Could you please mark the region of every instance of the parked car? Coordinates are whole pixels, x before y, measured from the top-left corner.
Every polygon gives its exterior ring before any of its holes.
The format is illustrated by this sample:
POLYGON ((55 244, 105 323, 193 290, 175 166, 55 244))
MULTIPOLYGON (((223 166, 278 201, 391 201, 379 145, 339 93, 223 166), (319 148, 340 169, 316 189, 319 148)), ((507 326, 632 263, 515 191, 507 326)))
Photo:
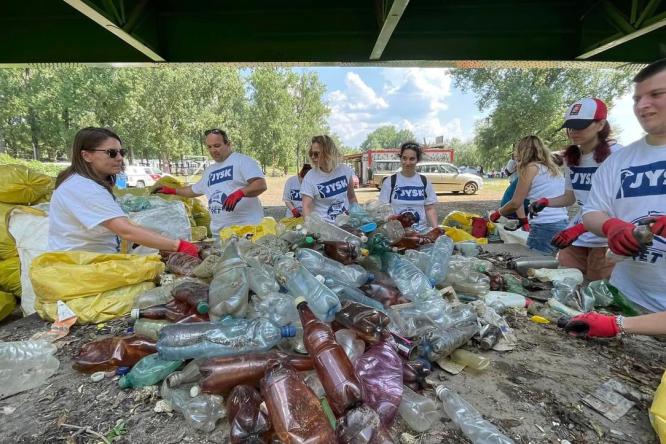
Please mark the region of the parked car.
POLYGON ((164 173, 160 170, 152 167, 136 166, 128 166, 124 169, 127 176, 127 183, 128 187, 133 187, 142 188, 154 185, 160 178, 171 175, 164 173))
MULTIPOLYGON (((462 192, 467 195, 473 195, 479 190, 483 188, 483 178, 473 173, 463 173, 455 166, 448 163, 440 162, 420 162, 416 168, 416 173, 425 175, 431 182, 436 192, 451 192, 455 194, 462 192)), ((383 181, 392 174, 401 170, 399 161, 396 161, 396 170, 391 172, 383 171, 384 172, 377 171, 373 173, 373 183, 377 189, 381 189, 383 181)))

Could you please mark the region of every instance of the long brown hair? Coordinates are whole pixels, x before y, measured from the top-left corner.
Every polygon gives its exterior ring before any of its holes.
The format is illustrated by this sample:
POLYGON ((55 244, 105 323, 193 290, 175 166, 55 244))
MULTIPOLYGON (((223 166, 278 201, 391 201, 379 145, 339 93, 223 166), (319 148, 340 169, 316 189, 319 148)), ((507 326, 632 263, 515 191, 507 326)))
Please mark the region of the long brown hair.
POLYGON ((115 138, 122 146, 122 142, 119 136, 114 132, 106 128, 88 127, 78 131, 73 142, 72 157, 72 164, 60 173, 58 175, 56 181, 56 189, 67 179, 75 174, 92 180, 106 189, 113 195, 112 189, 116 181, 116 175, 109 175, 102 177, 96 173, 91 164, 85 161, 81 151, 91 151, 100 146, 103 142, 109 138, 115 138))
MULTIPOLYGON (((607 120, 602 129, 597 133, 598 135, 599 142, 593 150, 593 154, 594 160, 598 163, 602 163, 611 153, 610 146, 611 146, 610 142, 615 142, 615 139, 610 138, 611 128, 607 120)), ((571 145, 565 149, 564 157, 568 166, 579 166, 582 152, 578 145, 571 145)), ((600 120, 596 120, 593 122, 597 122, 600 120)))
POLYGON ((551 177, 556 177, 560 176, 560 172, 549 149, 545 147, 539 136, 531 135, 523 138, 518 141, 515 147, 515 151, 517 164, 517 170, 520 177, 523 177, 524 172, 526 171, 530 164, 535 163, 545 166, 549 170, 551 177))

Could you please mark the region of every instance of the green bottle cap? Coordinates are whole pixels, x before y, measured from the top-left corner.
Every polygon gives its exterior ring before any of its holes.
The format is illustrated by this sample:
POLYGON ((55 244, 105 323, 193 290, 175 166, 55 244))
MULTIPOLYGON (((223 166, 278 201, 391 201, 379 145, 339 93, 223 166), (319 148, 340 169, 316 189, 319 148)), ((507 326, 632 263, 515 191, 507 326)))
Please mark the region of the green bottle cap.
POLYGON ((197 309, 198 313, 203 314, 205 314, 209 312, 209 303, 206 301, 200 301, 197 305, 197 309))

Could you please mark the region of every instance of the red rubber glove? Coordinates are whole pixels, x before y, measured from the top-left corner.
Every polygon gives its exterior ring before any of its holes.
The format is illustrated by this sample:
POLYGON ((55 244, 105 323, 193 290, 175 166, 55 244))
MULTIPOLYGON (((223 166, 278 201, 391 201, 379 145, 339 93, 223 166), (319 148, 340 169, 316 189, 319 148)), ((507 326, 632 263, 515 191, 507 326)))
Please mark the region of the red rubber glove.
POLYGON ((635 256, 645 249, 645 248, 636 238, 633 234, 633 230, 637 227, 618 218, 610 218, 602 225, 602 230, 608 239, 609 247, 613 253, 626 256, 635 256))
POLYGON ((499 211, 495 211, 490 215, 489 220, 494 223, 498 221, 501 216, 500 212, 499 211))
POLYGON ((167 194, 176 195, 176 189, 171 187, 163 186, 161 187, 156 188, 150 193, 153 194, 159 194, 157 193, 163 194, 167 194))
POLYGON ((301 217, 301 213, 297 208, 293 208, 291 211, 292 215, 296 218, 301 217))
POLYGON ((534 202, 532 202, 529 207, 529 215, 530 219, 537 216, 539 212, 540 212, 544 209, 549 206, 549 200, 546 198, 542 198, 534 202))
POLYGON ((197 246, 191 243, 181 239, 178 245, 177 252, 187 254, 194 257, 199 257, 200 247, 197 246))
POLYGON ((223 207, 227 212, 233 211, 240 200, 245 196, 243 190, 239 189, 227 197, 223 203, 223 207))
POLYGON ((620 330, 616 320, 616 316, 607 316, 592 312, 573 317, 565 327, 565 331, 570 335, 581 338, 582 337, 588 338, 593 337, 614 337, 619 334, 620 330))
POLYGON ((562 249, 572 245, 580 236, 588 231, 582 223, 579 223, 569 228, 564 230, 559 233, 552 239, 551 244, 552 245, 557 248, 562 249))
POLYGON ((649 218, 651 219, 649 223, 651 232, 657 236, 666 236, 666 216, 658 216, 660 217, 649 218))
POLYGON ((522 225, 521 226, 522 230, 528 232, 530 232, 530 227, 529 222, 527 217, 523 218, 519 218, 520 221, 522 225))

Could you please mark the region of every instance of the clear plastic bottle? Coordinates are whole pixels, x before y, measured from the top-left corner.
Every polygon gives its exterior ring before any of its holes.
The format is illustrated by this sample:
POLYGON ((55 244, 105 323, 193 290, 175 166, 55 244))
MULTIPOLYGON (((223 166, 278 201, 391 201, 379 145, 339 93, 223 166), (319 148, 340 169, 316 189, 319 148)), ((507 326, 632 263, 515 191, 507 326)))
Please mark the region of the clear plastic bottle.
POLYGON ((174 298, 172 292, 175 285, 173 284, 166 284, 168 285, 159 286, 141 293, 135 297, 133 307, 135 309, 140 309, 152 306, 165 304, 174 298))
POLYGON ((227 401, 227 411, 230 428, 230 442, 233 444, 259 444, 265 442, 262 436, 273 428, 267 412, 264 412, 260 407, 263 402, 261 395, 257 389, 248 385, 239 385, 232 390, 227 401))
POLYGON ((193 384, 187 384, 176 387, 170 387, 165 379, 161 386, 160 396, 171 404, 174 410, 175 410, 183 415, 187 424, 196 429, 211 433, 216 427, 216 422, 220 419, 226 417, 226 412, 224 400, 221 396, 206 394, 200 394, 194 397, 190 397, 190 389, 193 384))
POLYGON ((134 366, 130 372, 119 380, 119 387, 123 389, 128 388, 138 388, 156 384, 170 374, 177 370, 182 364, 183 360, 166 360, 160 359, 156 353, 143 358, 134 366))
POLYGON ((324 282, 326 286, 338 295, 340 301, 352 301, 360 303, 384 312, 385 310, 382 304, 367 296, 357 288, 347 284, 346 282, 334 276, 328 276, 324 276, 324 282))
POLYGON ((510 308, 525 308, 527 301, 525 297, 519 294, 509 292, 499 291, 490 291, 484 296, 484 300, 487 305, 492 306, 495 304, 510 308))
POLYGON ((382 425, 378 413, 366 405, 362 405, 347 412, 345 416, 341 418, 336 429, 336 436, 339 444, 393 444, 391 437, 382 425))
POLYGON ((410 300, 420 299, 425 294, 433 289, 432 284, 425 274, 408 261, 404 260, 398 255, 394 253, 388 253, 384 256, 387 260, 387 272, 403 296, 410 300))
POLYGON ((404 259, 410 262, 420 270, 425 273, 427 267, 430 260, 430 255, 423 252, 419 250, 413 249, 409 249, 411 250, 406 250, 404 255, 404 259))
POLYGON ((341 345, 352 364, 354 364, 358 358, 362 356, 365 349, 365 345, 364 341, 358 338, 355 331, 348 329, 342 329, 335 332, 335 338, 337 343, 341 345))
POLYGON ((464 345, 475 335, 480 331, 476 321, 470 322, 460 323, 450 327, 428 330, 421 335, 419 351, 422 356, 431 361, 435 361, 449 355, 456 349, 464 345))
POLYGON ((476 242, 477 241, 464 241, 460 242, 455 242, 455 250, 459 252, 462 256, 469 257, 476 257, 480 252, 480 248, 476 242))
POLYGON ((574 279, 578 284, 582 284, 584 281, 584 276, 580 270, 573 268, 550 269, 546 268, 542 269, 534 269, 530 268, 527 273, 529 278, 537 279, 542 282, 551 282, 560 281, 566 278, 574 279))
POLYGON ((321 240, 325 240, 344 241, 352 243, 359 248, 367 241, 367 237, 360 237, 352 234, 339 227, 324 221, 318 214, 314 213, 305 218, 305 226, 308 232, 313 233, 318 233, 321 240))
POLYGON ((361 227, 368 224, 375 223, 376 228, 376 220, 371 217, 365 210, 363 207, 356 202, 353 202, 350 206, 348 211, 350 218, 349 224, 357 227, 361 227))
POLYGON ((390 319, 384 312, 384 308, 378 309, 353 301, 341 301, 342 309, 337 313, 335 318, 336 322, 347 328, 356 332, 362 339, 370 344, 375 344, 381 341, 386 341, 390 339, 390 333, 387 327, 390 323, 390 319))
POLYGON ((194 359, 187 364, 181 371, 176 371, 165 378, 165 381, 169 388, 175 388, 187 384, 191 384, 200 380, 201 378, 199 367, 204 361, 200 359, 194 359))
POLYGON ((370 255, 366 256, 362 256, 358 261, 359 265, 361 265, 365 270, 374 274, 374 273, 382 270, 382 264, 381 257, 376 255, 370 255))
POLYGON ((210 306, 209 315, 211 320, 215 321, 227 315, 231 315, 235 318, 241 318, 245 316, 247 310, 249 287, 247 272, 248 268, 246 263, 241 259, 237 244, 233 240, 228 243, 226 248, 222 257, 222 262, 215 274, 209 290, 209 302, 210 306))
POLYGON ((171 320, 161 319, 156 320, 140 318, 135 323, 133 327, 134 334, 144 336, 149 338, 155 341, 157 340, 158 333, 164 326, 172 324, 171 320))
POLYGON ((393 213, 392 208, 390 204, 376 199, 368 201, 362 206, 369 216, 378 221, 388 221, 393 213))
POLYGON ((247 262, 250 267, 247 274, 249 289, 262 298, 280 290, 280 286, 275 279, 275 270, 268 265, 261 264, 254 258, 248 258, 247 262))
POLYGON ((292 257, 286 256, 281 256, 275 259, 275 268, 278 275, 285 282, 284 284, 292 296, 304 296, 311 308, 318 318, 326 322, 331 322, 334 318, 336 312, 340 310, 341 306, 338 296, 318 280, 304 267, 297 260, 292 257))
POLYGON ((389 307, 387 313, 391 321, 388 328, 393 332, 407 338, 415 338, 428 329, 445 327, 464 317, 471 317, 473 314, 464 306, 460 306, 452 309, 444 299, 436 299, 434 300, 422 301, 396 305, 389 307))
POLYGON ((401 240, 405 235, 405 230, 403 226, 399 220, 393 220, 384 224, 380 227, 373 233, 381 234, 387 238, 388 238, 391 244, 395 243, 401 240))
POLYGON ((436 395, 443 403, 444 410, 448 417, 460 427, 467 438, 474 444, 515 444, 513 440, 504 435, 495 425, 484 419, 479 412, 459 395, 440 385, 436 389, 436 395))
POLYGON ((282 327, 267 319, 258 318, 253 320, 239 319, 228 320, 223 323, 207 322, 180 324, 175 324, 165 327, 159 332, 157 346, 158 352, 162 358, 175 360, 208 358, 254 352, 266 351, 272 348, 284 337, 293 337, 295 333, 295 326, 282 327))
POLYGON ((314 275, 327 275, 334 276, 357 287, 361 286, 368 282, 372 281, 374 275, 366 273, 368 272, 359 265, 345 265, 331 259, 327 258, 320 253, 311 249, 299 249, 296 254, 296 258, 300 261, 301 265, 314 275))
POLYGON ((448 265, 453 251, 454 245, 453 240, 446 235, 442 235, 436 240, 428 262, 426 268, 425 273, 427 277, 435 281, 436 285, 442 284, 446 278, 448 269, 448 265))
POLYGON ((426 397, 416 393, 408 387, 404 387, 402 401, 399 406, 398 412, 405 422, 415 431, 421 433, 427 431, 435 422, 439 415, 436 411, 436 405, 434 401, 426 397))
POLYGON ((308 232, 306 229, 299 225, 297 225, 294 229, 287 231, 278 238, 282 239, 290 244, 296 244, 307 236, 308 232))
POLYGON ((281 326, 286 326, 298 319, 298 313, 294 304, 294 300, 290 295, 274 292, 263 298, 254 297, 250 303, 251 307, 246 317, 247 319, 266 318, 281 326))
POLYGON ((462 365, 468 366, 473 368, 478 371, 485 370, 490 364, 490 358, 483 356, 461 349, 456 349, 451 353, 450 358, 454 361, 462 365))
POLYGON ((60 363, 54 356, 57 351, 56 346, 46 341, 18 341, 14 342, 0 342, 0 400, 17 393, 32 389, 40 386, 50 377, 57 372, 60 363))

